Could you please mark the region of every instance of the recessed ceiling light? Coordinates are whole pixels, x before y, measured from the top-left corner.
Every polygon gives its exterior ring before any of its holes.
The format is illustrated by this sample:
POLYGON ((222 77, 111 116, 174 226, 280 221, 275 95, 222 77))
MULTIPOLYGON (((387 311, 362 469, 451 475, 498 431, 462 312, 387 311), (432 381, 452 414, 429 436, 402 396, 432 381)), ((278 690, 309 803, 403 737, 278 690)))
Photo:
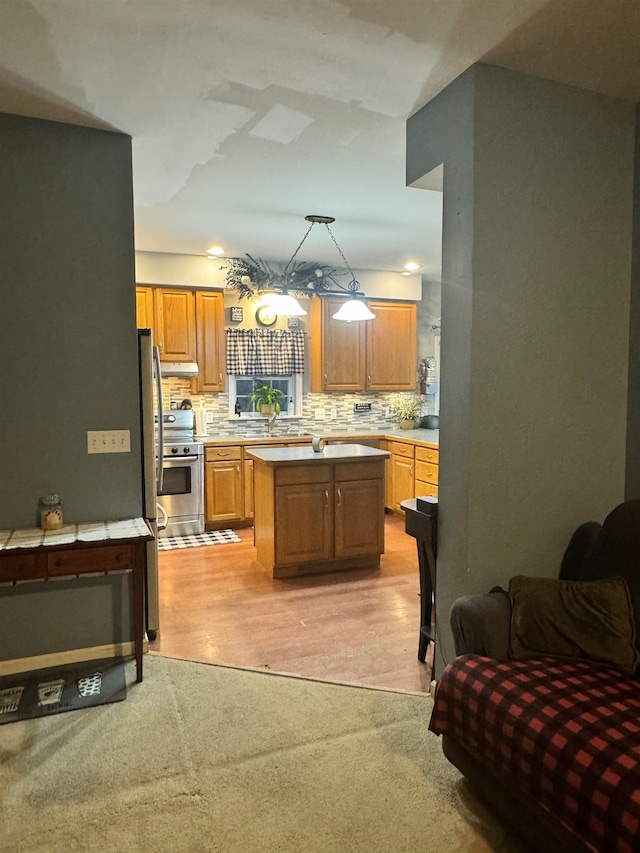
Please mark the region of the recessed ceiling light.
POLYGON ((401 273, 401 275, 406 276, 410 276, 412 273, 408 271, 405 271, 401 273))
POLYGON ((207 254, 214 257, 224 255, 224 249, 219 246, 215 246, 207 249, 207 254))
POLYGON ((411 272, 414 271, 418 270, 420 268, 420 264, 419 264, 415 262, 409 262, 404 265, 404 269, 411 272))

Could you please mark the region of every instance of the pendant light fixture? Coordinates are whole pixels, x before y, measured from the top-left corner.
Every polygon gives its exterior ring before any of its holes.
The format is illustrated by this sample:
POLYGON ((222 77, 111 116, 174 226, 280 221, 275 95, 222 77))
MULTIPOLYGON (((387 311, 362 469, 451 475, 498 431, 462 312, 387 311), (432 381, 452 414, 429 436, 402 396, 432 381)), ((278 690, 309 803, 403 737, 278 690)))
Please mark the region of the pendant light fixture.
POLYGON ((266 296, 264 301, 269 307, 271 311, 275 314, 283 316, 303 316, 308 313, 293 296, 286 292, 275 292, 266 296))
POLYGON ((353 271, 329 226, 336 220, 333 216, 307 215, 304 219, 311 224, 281 274, 273 269, 269 262, 248 254, 243 258, 229 258, 229 268, 227 272, 227 285, 236 289, 240 298, 258 295, 262 297, 262 304, 267 305, 272 313, 283 316, 302 316, 308 314, 292 294, 304 294, 309 297, 338 296, 348 297, 332 317, 337 320, 350 322, 375 319, 375 314, 370 311, 363 299, 365 295, 362 291, 353 271), (337 270, 327 264, 301 261, 296 262, 296 258, 315 225, 324 225, 350 275, 350 281, 344 287, 336 278, 337 270))
POLYGON ((350 322, 374 319, 376 315, 370 311, 366 304, 360 300, 354 295, 349 298, 332 316, 333 319, 350 322))
MULTIPOLYGON (((349 322, 374 319, 375 315, 360 299, 364 294, 359 293, 359 283, 335 237, 329 226, 335 221, 335 217, 316 215, 306 215, 305 220, 311 223, 295 251, 285 267, 282 277, 285 288, 288 276, 294 267, 295 260, 301 248, 315 225, 320 224, 325 226, 351 277, 346 287, 343 287, 333 280, 340 291, 329 290, 319 291, 324 295, 336 295, 345 291, 349 293, 348 299, 333 316, 333 319, 349 322)), ((269 300, 269 306, 275 313, 285 316, 300 316, 307 313, 288 291, 284 288, 282 292, 276 292, 269 300)))

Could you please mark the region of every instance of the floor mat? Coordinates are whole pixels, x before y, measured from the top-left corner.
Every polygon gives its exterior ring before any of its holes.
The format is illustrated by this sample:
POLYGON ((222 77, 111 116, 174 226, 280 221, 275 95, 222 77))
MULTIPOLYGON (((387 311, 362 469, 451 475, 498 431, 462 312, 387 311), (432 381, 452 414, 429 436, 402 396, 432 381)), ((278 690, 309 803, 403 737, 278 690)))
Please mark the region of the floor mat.
POLYGON ((112 659, 88 661, 18 674, 0 678, 0 724, 50 715, 72 710, 120 701, 126 699, 126 687, 124 661, 121 657, 112 659))
POLYGON ((230 542, 240 542, 241 540, 231 528, 225 530, 205 532, 206 533, 169 537, 162 537, 158 539, 159 550, 167 550, 229 543, 230 542))

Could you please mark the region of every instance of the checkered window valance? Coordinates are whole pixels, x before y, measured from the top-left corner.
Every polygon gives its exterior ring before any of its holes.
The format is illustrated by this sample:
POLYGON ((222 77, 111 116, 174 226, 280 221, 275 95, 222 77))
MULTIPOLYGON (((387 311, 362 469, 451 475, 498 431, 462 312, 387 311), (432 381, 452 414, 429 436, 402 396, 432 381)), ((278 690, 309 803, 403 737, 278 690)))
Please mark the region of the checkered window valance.
POLYGON ((304 372, 304 333, 303 329, 287 330, 245 329, 226 329, 227 341, 226 354, 227 362, 227 373, 231 375, 248 376, 258 376, 262 375, 277 376, 304 372))

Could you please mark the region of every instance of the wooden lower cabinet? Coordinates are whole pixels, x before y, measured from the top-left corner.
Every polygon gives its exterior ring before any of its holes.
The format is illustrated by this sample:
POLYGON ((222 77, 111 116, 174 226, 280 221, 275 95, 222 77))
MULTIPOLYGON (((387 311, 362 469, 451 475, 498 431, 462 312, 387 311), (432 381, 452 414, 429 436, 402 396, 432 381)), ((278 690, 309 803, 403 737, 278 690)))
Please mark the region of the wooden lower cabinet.
POLYGON ((439 456, 439 450, 435 448, 416 447, 415 452, 415 496, 438 496, 439 456))
POLYGON ((414 458, 402 455, 398 455, 394 453, 391 458, 392 482, 391 508, 401 512, 400 501, 414 497, 414 483, 415 479, 414 468, 414 458))
MULTIPOLYGON (((245 527, 250 525, 254 516, 254 494, 253 459, 247 458, 246 449, 241 445, 220 445, 205 448, 205 522, 208 529, 218 529, 224 526, 245 527)), ((250 445, 254 447, 267 446, 287 446, 287 442, 274 441, 267 445, 250 445)), ((308 443, 311 439, 304 439, 302 443, 308 443)))
POLYGON ((245 519, 252 519, 254 515, 254 499, 253 476, 253 459, 244 459, 243 464, 243 468, 244 484, 243 488, 244 496, 244 510, 243 515, 245 519))
POLYGON ((329 483, 304 483, 300 484, 278 486, 276 490, 275 511, 277 522, 276 549, 275 561, 278 566, 294 565, 307 562, 329 560, 333 555, 333 517, 329 483))
POLYGON ((244 502, 241 447, 205 448, 205 524, 211 524, 234 521, 242 519, 244 514, 244 502))
POLYGON ((334 485, 335 526, 335 557, 340 558, 362 556, 374 550, 381 554, 384 549, 384 479, 379 477, 375 479, 338 482, 334 485))
POLYGON ((438 496, 439 456, 438 448, 415 446, 403 442, 387 441, 385 447, 391 454, 386 463, 385 482, 385 508, 402 513, 401 501, 418 496, 438 496))

